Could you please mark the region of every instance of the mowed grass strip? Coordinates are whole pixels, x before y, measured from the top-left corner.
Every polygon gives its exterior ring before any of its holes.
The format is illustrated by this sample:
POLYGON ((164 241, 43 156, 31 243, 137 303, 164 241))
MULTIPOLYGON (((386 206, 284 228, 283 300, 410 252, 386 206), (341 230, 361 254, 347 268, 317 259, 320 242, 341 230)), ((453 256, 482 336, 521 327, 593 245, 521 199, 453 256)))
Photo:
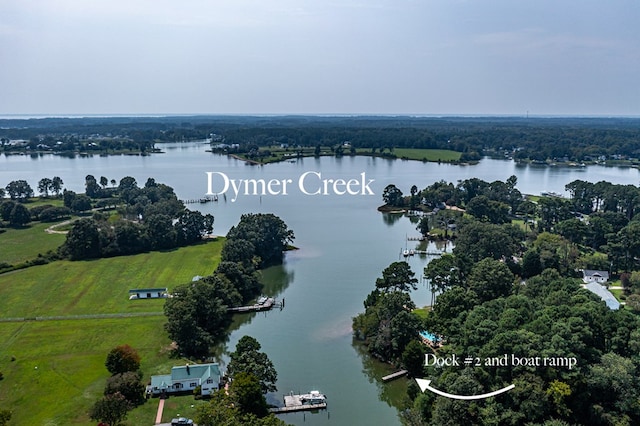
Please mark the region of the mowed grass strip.
POLYGON ((5 262, 13 265, 30 260, 35 259, 39 253, 43 255, 50 250, 55 251, 66 239, 66 235, 62 234, 48 234, 44 230, 53 224, 61 222, 47 223, 35 222, 28 227, 22 228, 6 228, 6 232, 0 233, 0 262, 5 262))
POLYGON ((57 316, 114 313, 151 312, 163 311, 164 300, 128 300, 130 289, 143 288, 168 287, 170 291, 178 285, 190 282, 195 274, 205 276, 212 273, 219 261, 223 238, 219 238, 208 242, 164 252, 156 252, 87 261, 58 261, 45 265, 33 267, 0 275, 0 318, 16 318, 44 316, 57 316))
MULTIPOLYGON (((385 155, 390 153, 394 155, 398 158, 403 158, 411 160, 436 162, 439 161, 459 161, 461 156, 460 152, 450 150, 434 149, 395 148, 391 153, 388 149, 384 151, 385 155)), ((255 160, 262 163, 269 163, 296 159, 299 151, 303 157, 315 156, 315 147, 304 147, 299 150, 295 148, 284 149, 277 146, 261 147, 260 151, 270 150, 271 156, 255 160)), ((356 155, 371 155, 371 148, 356 148, 356 155)), ((323 146, 321 149, 321 155, 336 155, 330 149, 330 147, 323 146)), ((343 156, 351 155, 350 147, 343 147, 343 156)), ((237 155, 244 160, 248 159, 242 154, 237 155)), ((378 148, 376 150, 375 156, 381 155, 378 148)))
POLYGON ((393 154, 400 158, 406 158, 412 160, 416 160, 420 161, 424 160, 433 162, 442 161, 460 161, 461 153, 456 151, 436 149, 422 149, 400 148, 394 148, 393 154))

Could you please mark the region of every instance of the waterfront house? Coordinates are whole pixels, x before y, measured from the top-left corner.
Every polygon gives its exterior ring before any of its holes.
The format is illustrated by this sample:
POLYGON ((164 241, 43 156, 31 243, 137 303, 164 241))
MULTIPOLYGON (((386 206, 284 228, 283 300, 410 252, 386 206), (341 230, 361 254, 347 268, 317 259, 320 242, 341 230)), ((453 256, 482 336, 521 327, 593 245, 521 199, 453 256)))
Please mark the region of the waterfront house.
POLYGON ((582 271, 583 273, 583 282, 586 284, 594 282, 601 284, 606 284, 609 278, 609 274, 607 271, 593 270, 588 270, 586 269, 582 271))
POLYGON ((200 386, 200 395, 210 395, 220 388, 222 375, 218 363, 208 363, 206 364, 196 364, 172 367, 171 374, 151 376, 151 384, 147 386, 146 391, 148 395, 154 395, 173 394, 187 392, 191 392, 200 386))

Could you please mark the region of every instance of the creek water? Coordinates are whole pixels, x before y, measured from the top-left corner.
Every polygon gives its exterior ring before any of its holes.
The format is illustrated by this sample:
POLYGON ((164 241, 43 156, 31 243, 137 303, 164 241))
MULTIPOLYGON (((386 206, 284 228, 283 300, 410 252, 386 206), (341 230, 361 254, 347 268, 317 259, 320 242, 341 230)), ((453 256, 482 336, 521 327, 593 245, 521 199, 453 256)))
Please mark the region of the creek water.
MULTIPOLYGON (((464 166, 362 157, 335 157, 307 158, 262 166, 249 166, 242 161, 206 152, 208 146, 202 142, 159 145, 165 153, 148 156, 97 156, 68 158, 50 155, 22 155, 0 156, 0 185, 4 186, 12 180, 26 179, 35 190, 41 177, 61 176, 67 189, 83 192, 86 174, 118 180, 125 176, 133 176, 141 186, 149 177, 173 187, 181 200, 202 198, 210 187, 206 172, 219 172, 212 175, 211 187, 215 193, 223 190, 222 174, 237 184, 244 179, 288 181, 286 195, 282 193, 282 186, 272 185, 273 195, 242 195, 243 187, 235 202, 231 181, 227 192, 216 202, 188 204, 189 208, 215 215, 214 233, 223 235, 246 213, 269 212, 280 216, 296 235, 295 244, 299 249, 287 253, 284 265, 263 270, 264 293, 286 301, 285 308, 264 313, 237 315, 228 342, 219 348, 223 361, 241 336, 254 336, 273 362, 278 373, 277 392, 268 396, 269 403, 280 403, 283 394, 318 390, 328 396, 328 411, 282 414, 284 421, 293 424, 399 425, 398 412, 405 396, 406 380, 382 384, 380 378, 391 371, 389 367, 371 359, 363 348, 352 340, 351 318, 363 310, 363 301, 386 266, 400 259, 402 249, 416 247, 417 242, 406 241, 407 236, 417 236, 416 224, 402 215, 381 214, 375 208, 382 204, 382 190, 392 182, 406 194, 414 183, 420 189, 440 180, 456 183, 460 180, 475 177, 488 181, 505 180, 513 174, 518 178, 517 187, 523 193, 538 194, 543 191, 565 192, 563 186, 576 179, 594 182, 604 180, 621 184, 638 184, 639 174, 637 169, 590 166, 581 168, 521 166, 506 160, 483 159, 478 165, 464 166), (323 189, 322 179, 358 180, 349 187, 356 195, 334 193, 346 190, 346 185, 327 186, 327 195, 306 195, 323 189), (302 190, 297 182, 305 172, 314 172, 305 176, 302 190), (370 180, 371 196, 362 186, 370 180)), ((431 294, 423 282, 411 295, 418 307, 430 304, 431 294)), ((418 278, 430 258, 426 256, 413 256, 408 260, 418 278)), ((429 245, 428 250, 447 250, 451 247, 429 245)))

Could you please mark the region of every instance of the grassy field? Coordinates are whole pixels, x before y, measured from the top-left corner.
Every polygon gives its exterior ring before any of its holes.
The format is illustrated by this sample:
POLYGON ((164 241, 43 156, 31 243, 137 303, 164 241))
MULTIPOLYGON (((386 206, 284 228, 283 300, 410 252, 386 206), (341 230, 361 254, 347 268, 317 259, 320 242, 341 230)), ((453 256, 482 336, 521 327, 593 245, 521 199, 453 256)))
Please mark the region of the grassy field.
POLYGON ((6 228, 6 231, 0 234, 0 262, 6 262, 13 265, 36 258, 39 253, 44 254, 50 250, 56 250, 60 245, 64 243, 66 236, 62 234, 47 234, 44 230, 53 224, 47 223, 34 222, 30 227, 18 229, 14 228, 6 228))
POLYGON ((64 206, 62 198, 52 198, 34 197, 27 200, 25 206, 30 209, 37 206, 44 205, 52 205, 58 207, 64 206))
POLYGON ((431 308, 426 306, 422 308, 417 308, 412 311, 415 314, 422 319, 426 319, 429 315, 429 313, 431 310, 431 308))
POLYGON ((210 275, 217 265, 222 243, 221 240, 164 252, 156 252, 87 261, 58 261, 47 265, 37 266, 0 275, 0 318, 37 316, 80 315, 93 314, 162 311, 163 300, 146 300, 128 301, 128 290, 136 288, 163 287, 172 288, 179 284, 190 282, 194 275, 210 275))
MULTIPOLYGON (((167 373, 173 364, 185 362, 169 358, 168 339, 163 329, 164 315, 97 319, 69 319, 45 321, 0 322, 0 370, 5 375, 0 384, 0 407, 13 410, 12 425, 93 425, 85 413, 101 394, 108 374, 104 365, 107 352, 117 345, 128 343, 140 352, 146 381, 152 374, 167 373)), ((210 275, 218 262, 223 239, 166 252, 158 252, 84 262, 61 261, 0 275, 0 318, 109 313, 162 312, 163 300, 128 300, 128 289, 139 287, 166 287, 170 289, 181 283, 190 282, 193 275, 210 275)), ((131 412, 127 425, 152 424, 157 406, 157 398, 131 412)), ((165 415, 170 419, 180 409, 188 415, 193 397, 180 397, 171 403, 177 405, 165 415)))
POLYGON ((437 162, 438 161, 460 161, 461 153, 456 151, 435 149, 418 149, 398 148, 394 148, 393 154, 400 158, 405 158, 410 160, 427 161, 437 162))
MULTIPOLYGON (((392 153, 398 158, 421 161, 429 161, 433 162, 442 161, 459 161, 462 153, 454 151, 435 149, 420 149, 396 148, 392 153)), ((298 150, 292 148, 286 149, 275 146, 269 147, 261 147, 260 151, 270 150, 272 156, 261 158, 260 162, 265 164, 268 163, 293 160, 297 157, 298 150)), ((302 156, 306 157, 315 155, 315 147, 304 147, 300 149, 302 156)), ((371 148, 358 148, 355 155, 371 155, 371 148)), ((321 147, 321 155, 335 155, 329 147, 321 147)), ((344 149, 344 156, 351 155, 348 147, 344 149)), ((246 160, 246 157, 239 155, 239 157, 246 160)), ((384 152, 389 154, 389 151, 384 152)))

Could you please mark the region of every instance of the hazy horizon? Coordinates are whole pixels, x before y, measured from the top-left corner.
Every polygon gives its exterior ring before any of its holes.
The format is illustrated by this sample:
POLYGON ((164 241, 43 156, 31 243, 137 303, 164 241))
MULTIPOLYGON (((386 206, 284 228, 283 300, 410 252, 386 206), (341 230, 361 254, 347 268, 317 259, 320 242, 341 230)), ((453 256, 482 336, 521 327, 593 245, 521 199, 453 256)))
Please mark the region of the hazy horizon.
POLYGON ((0 2, 0 82, 0 115, 58 116, 283 115, 509 116, 640 117, 640 25, 640 3, 629 0, 568 0, 482 1, 460 0, 358 0, 326 1, 275 0, 267 3, 256 0, 186 0, 178 3, 170 0, 55 1, 37 0, 29 2, 0 2))

